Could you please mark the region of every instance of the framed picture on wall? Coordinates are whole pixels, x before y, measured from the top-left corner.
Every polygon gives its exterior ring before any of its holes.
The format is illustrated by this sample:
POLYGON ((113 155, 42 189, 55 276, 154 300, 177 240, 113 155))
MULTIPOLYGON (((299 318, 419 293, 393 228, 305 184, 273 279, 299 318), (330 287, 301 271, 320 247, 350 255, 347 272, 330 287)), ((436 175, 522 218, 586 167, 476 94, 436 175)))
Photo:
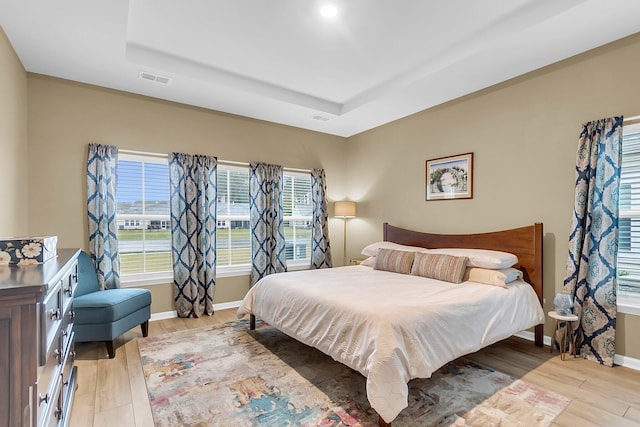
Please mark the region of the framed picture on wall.
POLYGON ((461 199, 469 199, 473 198, 473 152, 463 154, 428 160, 426 162, 426 201, 440 200, 461 199))

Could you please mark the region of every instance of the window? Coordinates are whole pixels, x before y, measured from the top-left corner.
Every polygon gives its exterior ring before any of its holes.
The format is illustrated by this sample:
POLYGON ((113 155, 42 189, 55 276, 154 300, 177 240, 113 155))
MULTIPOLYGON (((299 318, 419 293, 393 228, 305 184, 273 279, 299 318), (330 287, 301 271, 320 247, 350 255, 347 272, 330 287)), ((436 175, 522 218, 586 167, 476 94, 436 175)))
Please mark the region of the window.
MULTIPOLYGON (((251 261, 251 242, 249 204, 249 170, 247 166, 234 166, 220 162, 218 166, 218 197, 217 220, 217 265, 218 275, 247 273, 250 269, 251 261)), ((312 217, 311 182, 309 173, 284 171, 284 192, 283 196, 285 247, 288 266, 293 268, 306 266, 309 264, 311 249, 311 231, 312 217)))
POLYGON ((311 234, 312 226, 313 204, 311 196, 311 181, 309 173, 289 172, 284 172, 284 185, 283 204, 285 244, 286 258, 289 264, 293 266, 297 264, 308 264, 311 256, 311 234))
MULTIPOLYGON (((136 155, 120 152, 117 171, 117 220, 122 282, 157 283, 162 280, 171 280, 172 271, 169 191, 169 169, 167 159, 163 157, 136 155)), ((249 167, 219 163, 217 171, 217 187, 218 193, 216 243, 217 247, 217 276, 249 274, 251 262, 251 241, 249 207, 249 167)), ((284 171, 284 225, 286 256, 290 268, 305 267, 309 264, 311 248, 312 205, 309 173, 284 171)))
POLYGON ((219 163, 217 171, 217 189, 218 193, 216 242, 217 262, 217 270, 221 273, 248 273, 251 262, 251 246, 249 214, 249 172, 248 167, 225 165, 219 163))
POLYGON ((142 277, 149 279, 170 277, 172 271, 169 196, 169 169, 166 157, 143 156, 120 153, 117 168, 117 207, 116 212, 118 228, 118 246, 120 255, 121 273, 123 282, 138 280, 142 277))
POLYGON ((622 160, 619 199, 619 223, 618 264, 617 268, 618 278, 618 306, 623 308, 622 312, 636 312, 635 308, 628 311, 629 306, 638 308, 637 314, 640 314, 640 124, 635 125, 625 125, 622 146, 622 160))

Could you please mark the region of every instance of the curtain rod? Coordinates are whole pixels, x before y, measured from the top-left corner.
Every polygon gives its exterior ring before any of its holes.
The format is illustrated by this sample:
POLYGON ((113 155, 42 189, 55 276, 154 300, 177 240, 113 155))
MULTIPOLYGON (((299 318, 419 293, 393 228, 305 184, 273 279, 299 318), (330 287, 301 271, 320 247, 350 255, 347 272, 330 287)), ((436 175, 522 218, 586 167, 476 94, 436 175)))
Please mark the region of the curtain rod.
POLYGON ((168 156, 167 154, 150 152, 138 151, 131 150, 119 149, 119 152, 124 154, 139 155, 157 157, 161 157, 165 158, 168 156))
MULTIPOLYGON (((249 166, 249 163, 245 162, 233 161, 223 160, 219 160, 219 164, 223 164, 241 166, 249 166)), ((287 167, 283 167, 284 170, 292 172, 309 173, 312 171, 308 169, 291 168, 287 167)))
MULTIPOLYGON (((148 152, 129 150, 120 149, 119 152, 124 154, 149 156, 163 158, 167 158, 167 154, 148 152)), ((219 163, 224 164, 231 165, 244 166, 248 167, 250 163, 244 162, 223 160, 219 160, 219 163)), ((307 169, 303 169, 283 167, 284 170, 294 172, 306 173, 310 173, 311 171, 307 169)))

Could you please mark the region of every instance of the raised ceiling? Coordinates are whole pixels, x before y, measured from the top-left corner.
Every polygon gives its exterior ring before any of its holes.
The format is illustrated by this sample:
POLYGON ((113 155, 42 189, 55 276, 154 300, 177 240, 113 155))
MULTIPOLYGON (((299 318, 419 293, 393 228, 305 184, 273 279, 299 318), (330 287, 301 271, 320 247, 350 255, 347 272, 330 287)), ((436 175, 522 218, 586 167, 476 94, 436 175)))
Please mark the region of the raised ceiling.
POLYGON ((275 0, 56 0, 0 0, 0 23, 27 71, 106 87, 346 137, 492 85, 640 31, 640 0, 275 0), (318 12, 328 2, 336 6, 337 16, 327 20, 318 12))

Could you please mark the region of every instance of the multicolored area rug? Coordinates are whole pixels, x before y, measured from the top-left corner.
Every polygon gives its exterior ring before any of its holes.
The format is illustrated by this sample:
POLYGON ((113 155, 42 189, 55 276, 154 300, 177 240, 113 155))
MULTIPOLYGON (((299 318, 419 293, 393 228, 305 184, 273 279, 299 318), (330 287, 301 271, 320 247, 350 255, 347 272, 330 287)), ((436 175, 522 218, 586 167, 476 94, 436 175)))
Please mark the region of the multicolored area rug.
MULTIPOLYGON (((247 321, 236 321, 220 326, 172 333, 138 340, 155 426, 323 426, 378 426, 378 416, 371 408, 366 397, 365 377, 316 350, 300 343, 273 328, 259 322, 256 331, 249 331, 247 321)), ((409 405, 393 422, 393 426, 547 426, 571 403, 568 398, 461 358, 443 367, 429 379, 412 380, 409 384, 409 405)))

